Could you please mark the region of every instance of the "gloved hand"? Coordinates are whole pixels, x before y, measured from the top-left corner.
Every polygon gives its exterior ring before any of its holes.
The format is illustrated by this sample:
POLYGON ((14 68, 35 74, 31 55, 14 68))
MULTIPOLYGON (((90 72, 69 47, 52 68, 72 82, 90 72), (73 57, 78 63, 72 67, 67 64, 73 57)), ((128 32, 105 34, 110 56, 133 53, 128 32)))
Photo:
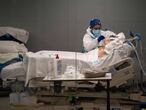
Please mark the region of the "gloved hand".
POLYGON ((105 39, 105 37, 101 35, 102 36, 99 36, 97 40, 99 41, 97 42, 99 42, 105 39))

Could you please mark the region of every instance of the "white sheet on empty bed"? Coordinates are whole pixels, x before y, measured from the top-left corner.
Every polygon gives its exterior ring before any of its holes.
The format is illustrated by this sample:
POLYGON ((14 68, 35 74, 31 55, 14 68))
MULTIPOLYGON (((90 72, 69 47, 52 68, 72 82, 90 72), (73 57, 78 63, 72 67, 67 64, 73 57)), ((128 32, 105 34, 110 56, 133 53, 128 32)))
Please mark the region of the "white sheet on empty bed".
POLYGON ((2 70, 0 74, 1 78, 4 80, 10 79, 21 78, 21 80, 25 80, 25 75, 26 71, 25 73, 24 68, 23 62, 16 62, 18 63, 14 63, 9 65, 2 69, 2 70))

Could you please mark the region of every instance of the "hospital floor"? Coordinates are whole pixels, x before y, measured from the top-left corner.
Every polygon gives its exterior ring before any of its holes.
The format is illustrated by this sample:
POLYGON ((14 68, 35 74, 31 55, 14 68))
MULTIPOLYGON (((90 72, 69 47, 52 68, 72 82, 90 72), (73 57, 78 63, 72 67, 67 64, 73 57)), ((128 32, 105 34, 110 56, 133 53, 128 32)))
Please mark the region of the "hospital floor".
MULTIPOLYGON (((95 96, 103 96, 101 95, 105 96, 105 97, 101 98, 97 98, 96 100, 91 100, 93 99, 89 100, 85 99, 81 101, 81 103, 75 106, 70 105, 66 100, 66 98, 64 97, 50 97, 50 96, 48 97, 47 95, 49 93, 47 92, 44 93, 43 91, 43 95, 45 95, 46 97, 40 97, 40 96, 36 98, 38 102, 38 98, 39 99, 39 103, 34 103, 36 104, 34 105, 25 106, 23 105, 10 105, 10 99, 8 95, 6 96, 8 97, 0 97, 0 110, 79 110, 75 108, 78 108, 83 107, 84 109, 82 110, 93 110, 93 108, 97 108, 97 110, 106 110, 106 96, 106 92, 104 93, 105 92, 100 93, 99 91, 99 93, 95 93, 95 96), (47 93, 47 94, 44 94, 46 93, 47 93), (99 108, 101 109, 98 109, 99 108)), ((133 109, 133 104, 132 106, 126 105, 120 105, 118 101, 116 100, 112 100, 114 99, 112 98, 111 103, 111 108, 121 108, 117 110, 140 110, 138 109, 133 109)), ((114 94, 116 98, 118 95, 119 97, 119 93, 116 95, 115 93, 111 93, 111 97, 113 97, 114 97, 114 94)), ((91 95, 86 93, 87 97, 88 96, 91 95)), ((124 95, 126 97, 123 93, 122 96, 124 99, 124 95)), ((92 95, 93 96, 94 96, 93 92, 92 95)), ((83 93, 82 94, 83 96, 83 93)))
MULTIPOLYGON (((105 103, 105 101, 101 100, 101 104, 95 105, 94 103, 90 103, 86 102, 87 103, 82 103, 82 104, 78 106, 64 105, 51 105, 45 104, 47 105, 39 104, 38 104, 34 106, 13 106, 9 104, 9 97, 0 97, 0 109, 3 110, 78 110, 75 108, 79 108, 81 107, 85 108, 83 110, 106 110, 106 105, 102 103, 105 103), (96 109, 95 109, 92 108, 97 108, 96 109), (99 109, 98 108, 101 108, 99 109)), ((123 106, 115 105, 113 106, 112 104, 112 108, 121 108, 117 110, 133 110, 132 107, 128 106, 123 106)))
MULTIPOLYGON (((46 105, 40 104, 33 106, 35 105, 31 106, 19 106, 17 105, 13 106, 15 105, 10 105, 9 102, 9 97, 0 97, 0 109, 3 110, 78 110, 75 108, 80 108, 81 106, 81 105, 79 106, 65 105, 46 105)), ((87 106, 83 108, 85 109, 83 110, 93 110, 94 107, 97 107, 92 105, 94 104, 85 103, 87 104, 83 104, 85 105, 82 104, 82 106, 87 106)), ((107 109, 105 107, 104 106, 103 110, 107 109)))

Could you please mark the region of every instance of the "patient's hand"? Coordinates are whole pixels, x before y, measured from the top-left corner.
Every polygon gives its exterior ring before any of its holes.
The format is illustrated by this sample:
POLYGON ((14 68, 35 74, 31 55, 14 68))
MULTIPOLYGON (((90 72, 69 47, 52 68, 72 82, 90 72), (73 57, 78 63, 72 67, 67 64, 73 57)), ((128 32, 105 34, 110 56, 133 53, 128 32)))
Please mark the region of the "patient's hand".
POLYGON ((102 47, 99 47, 98 55, 99 57, 103 57, 105 54, 104 48, 105 50, 104 46, 100 46, 102 47))
POLYGON ((104 40, 104 45, 100 47, 99 48, 98 55, 99 57, 103 57, 106 53, 105 50, 105 46, 110 43, 110 41, 109 37, 106 37, 104 40))
POLYGON ((106 45, 110 43, 110 38, 108 37, 107 36, 104 40, 104 44, 106 45))

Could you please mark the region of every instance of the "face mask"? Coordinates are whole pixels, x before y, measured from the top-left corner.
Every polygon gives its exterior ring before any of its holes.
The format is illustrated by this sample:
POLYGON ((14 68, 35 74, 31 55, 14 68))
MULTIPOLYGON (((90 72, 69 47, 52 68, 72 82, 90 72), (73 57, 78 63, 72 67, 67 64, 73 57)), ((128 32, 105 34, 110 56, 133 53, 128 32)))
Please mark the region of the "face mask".
POLYGON ((97 38, 102 34, 100 34, 100 30, 99 29, 97 30, 92 30, 93 33, 96 39, 97 38))

